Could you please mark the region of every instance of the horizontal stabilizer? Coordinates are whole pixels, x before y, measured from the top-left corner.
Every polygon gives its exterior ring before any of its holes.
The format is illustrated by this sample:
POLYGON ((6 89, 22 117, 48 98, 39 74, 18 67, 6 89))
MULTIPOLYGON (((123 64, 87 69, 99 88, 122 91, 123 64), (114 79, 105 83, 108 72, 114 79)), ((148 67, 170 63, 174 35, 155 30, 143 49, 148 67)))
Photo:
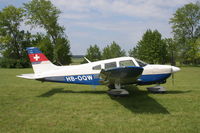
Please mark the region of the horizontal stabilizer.
POLYGON ((32 74, 27 74, 17 75, 17 77, 28 79, 42 79, 46 77, 42 76, 38 76, 34 74, 30 73, 32 74))

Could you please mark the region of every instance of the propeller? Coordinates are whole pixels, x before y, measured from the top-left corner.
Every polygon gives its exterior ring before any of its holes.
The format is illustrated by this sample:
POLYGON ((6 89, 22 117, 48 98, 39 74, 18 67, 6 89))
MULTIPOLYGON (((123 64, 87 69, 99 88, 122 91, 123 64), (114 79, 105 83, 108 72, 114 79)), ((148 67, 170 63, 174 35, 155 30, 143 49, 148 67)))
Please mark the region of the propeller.
POLYGON ((172 84, 174 87, 174 74, 172 66, 171 68, 172 80, 172 84))
POLYGON ((180 71, 180 68, 179 67, 171 66, 171 70, 172 78, 172 83, 174 87, 174 73, 180 71))

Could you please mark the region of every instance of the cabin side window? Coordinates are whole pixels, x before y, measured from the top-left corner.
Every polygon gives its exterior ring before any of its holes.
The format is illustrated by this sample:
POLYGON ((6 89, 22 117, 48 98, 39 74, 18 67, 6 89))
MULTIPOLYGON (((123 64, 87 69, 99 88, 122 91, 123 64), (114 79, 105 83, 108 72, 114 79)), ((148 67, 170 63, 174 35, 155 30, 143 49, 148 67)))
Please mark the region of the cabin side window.
POLYGON ((92 67, 93 70, 101 70, 101 65, 97 65, 97 66, 92 67))
POLYGON ((131 60, 123 60, 125 61, 120 61, 119 64, 119 66, 122 66, 120 67, 125 66, 135 66, 134 62, 131 60))
POLYGON ((108 69, 117 67, 117 66, 116 62, 109 62, 111 63, 106 63, 105 65, 105 69, 108 69))

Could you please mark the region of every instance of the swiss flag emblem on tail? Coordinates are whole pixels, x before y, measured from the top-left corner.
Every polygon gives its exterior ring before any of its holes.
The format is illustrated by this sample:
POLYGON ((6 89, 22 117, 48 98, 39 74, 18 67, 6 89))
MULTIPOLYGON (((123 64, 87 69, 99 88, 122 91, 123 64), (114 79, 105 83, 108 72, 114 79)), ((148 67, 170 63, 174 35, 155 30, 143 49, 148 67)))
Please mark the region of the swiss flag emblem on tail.
POLYGON ((30 47, 26 49, 28 53, 29 58, 31 62, 37 62, 48 61, 47 57, 37 48, 35 47, 30 47))

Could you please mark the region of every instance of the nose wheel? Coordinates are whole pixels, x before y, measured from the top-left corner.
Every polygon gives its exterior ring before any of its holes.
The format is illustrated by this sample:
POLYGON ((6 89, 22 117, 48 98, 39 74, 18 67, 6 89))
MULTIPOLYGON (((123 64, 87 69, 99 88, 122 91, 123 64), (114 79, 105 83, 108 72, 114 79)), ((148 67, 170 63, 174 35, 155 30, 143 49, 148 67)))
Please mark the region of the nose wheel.
POLYGON ((115 89, 112 89, 107 92, 109 95, 118 96, 125 96, 129 95, 129 92, 127 90, 123 89, 121 89, 121 84, 117 83, 114 84, 115 89))

